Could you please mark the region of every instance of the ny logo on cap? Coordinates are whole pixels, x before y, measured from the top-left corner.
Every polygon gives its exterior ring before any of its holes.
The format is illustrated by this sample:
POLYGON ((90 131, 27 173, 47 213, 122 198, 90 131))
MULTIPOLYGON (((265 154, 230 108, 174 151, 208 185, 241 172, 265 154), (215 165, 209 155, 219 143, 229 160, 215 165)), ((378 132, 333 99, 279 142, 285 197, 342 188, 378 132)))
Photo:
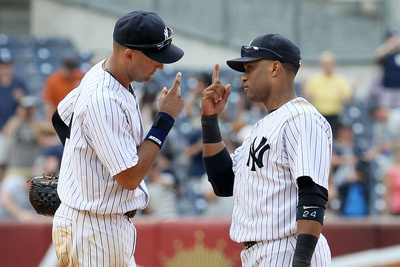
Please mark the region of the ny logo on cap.
POLYGON ((165 27, 164 32, 165 39, 166 41, 169 37, 169 31, 167 27, 165 27))

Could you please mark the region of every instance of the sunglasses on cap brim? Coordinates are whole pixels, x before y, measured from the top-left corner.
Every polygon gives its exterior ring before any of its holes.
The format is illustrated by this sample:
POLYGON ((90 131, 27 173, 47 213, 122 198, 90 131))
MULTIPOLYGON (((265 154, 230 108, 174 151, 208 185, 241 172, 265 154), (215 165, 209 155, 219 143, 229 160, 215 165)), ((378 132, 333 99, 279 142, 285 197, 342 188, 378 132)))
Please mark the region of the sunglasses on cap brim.
POLYGON ((155 49, 160 50, 165 47, 171 44, 172 43, 172 39, 173 31, 171 28, 167 27, 164 29, 165 40, 155 44, 151 44, 137 45, 125 44, 126 47, 136 49, 134 48, 149 49, 155 49))
POLYGON ((273 54, 279 58, 283 58, 283 56, 276 52, 272 50, 271 49, 254 46, 247 45, 243 45, 241 48, 241 57, 252 56, 254 56, 254 53, 265 51, 273 54))

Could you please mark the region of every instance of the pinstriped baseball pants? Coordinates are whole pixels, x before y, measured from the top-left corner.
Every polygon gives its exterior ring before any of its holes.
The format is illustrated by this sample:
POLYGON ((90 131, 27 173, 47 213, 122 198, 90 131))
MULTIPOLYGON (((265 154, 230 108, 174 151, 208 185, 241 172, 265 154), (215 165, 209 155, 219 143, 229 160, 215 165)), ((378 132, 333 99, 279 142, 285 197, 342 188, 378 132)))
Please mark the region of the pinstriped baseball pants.
POLYGON ((52 234, 53 242, 59 262, 59 267, 114 267, 118 266, 131 267, 136 267, 134 255, 136 240, 136 230, 133 224, 126 216, 115 214, 101 215, 95 214, 85 211, 80 211, 61 204, 56 213, 53 220, 53 229, 52 234))
MULTIPOLYGON (((256 244, 249 248, 245 249, 241 252, 242 267, 291 267, 295 248, 297 240, 296 236, 293 235, 288 237, 277 240, 257 242, 256 244)), ((311 267, 331 267, 331 254, 329 246, 325 237, 321 234, 314 252, 311 264, 311 267)))

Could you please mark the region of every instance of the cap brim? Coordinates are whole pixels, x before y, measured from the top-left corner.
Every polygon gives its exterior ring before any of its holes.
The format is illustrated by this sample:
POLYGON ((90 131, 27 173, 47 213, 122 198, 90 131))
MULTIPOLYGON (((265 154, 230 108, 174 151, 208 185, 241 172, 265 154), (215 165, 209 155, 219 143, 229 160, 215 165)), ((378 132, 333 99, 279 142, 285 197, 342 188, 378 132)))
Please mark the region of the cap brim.
POLYGON ((155 61, 160 63, 167 64, 176 62, 182 58, 184 54, 183 50, 173 44, 171 44, 159 50, 142 50, 143 53, 148 57, 155 61))
POLYGON ((244 63, 260 60, 260 58, 252 57, 241 57, 239 58, 238 58, 226 61, 227 65, 234 70, 241 72, 245 72, 244 63))

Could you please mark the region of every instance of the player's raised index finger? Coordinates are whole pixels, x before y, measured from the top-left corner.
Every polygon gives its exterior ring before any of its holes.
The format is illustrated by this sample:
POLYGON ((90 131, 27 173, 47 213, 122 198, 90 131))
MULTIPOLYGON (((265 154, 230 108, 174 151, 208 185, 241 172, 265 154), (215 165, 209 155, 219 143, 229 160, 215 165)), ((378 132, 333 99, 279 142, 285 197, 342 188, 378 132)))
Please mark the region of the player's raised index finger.
POLYGON ((219 79, 219 64, 215 64, 214 70, 212 78, 212 81, 213 83, 218 81, 219 79))
POLYGON ((181 82, 181 78, 182 76, 181 72, 178 72, 175 79, 174 83, 171 89, 172 90, 177 90, 179 87, 181 82))

